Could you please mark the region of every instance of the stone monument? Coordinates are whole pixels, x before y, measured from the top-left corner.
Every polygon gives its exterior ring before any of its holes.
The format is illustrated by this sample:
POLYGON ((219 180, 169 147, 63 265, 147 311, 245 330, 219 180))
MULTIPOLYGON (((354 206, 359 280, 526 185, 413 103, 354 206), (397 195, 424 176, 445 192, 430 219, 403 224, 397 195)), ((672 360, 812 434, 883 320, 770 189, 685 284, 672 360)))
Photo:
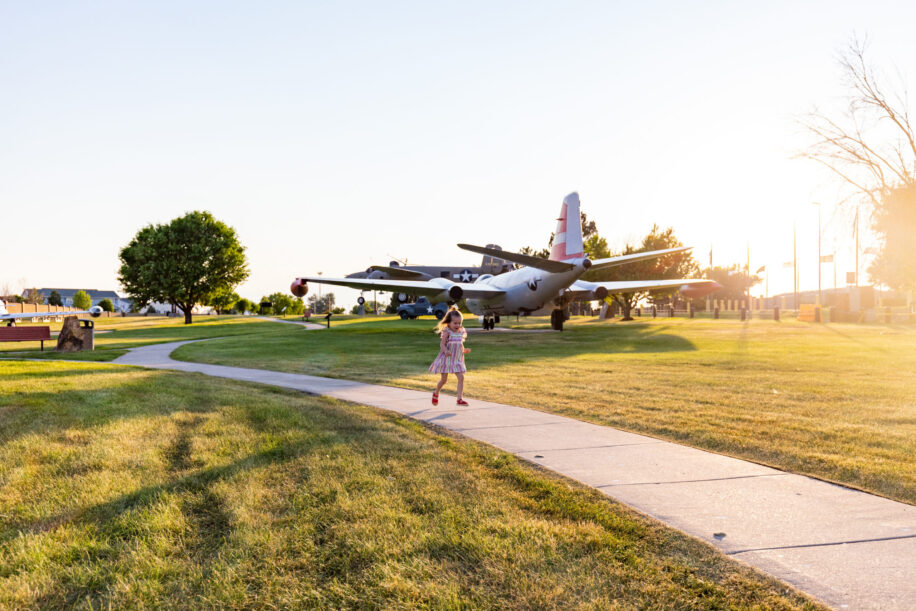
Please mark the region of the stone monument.
POLYGON ((81 321, 77 316, 69 316, 64 319, 63 325, 58 337, 56 352, 74 352, 94 349, 94 326, 93 321, 89 320, 81 321))

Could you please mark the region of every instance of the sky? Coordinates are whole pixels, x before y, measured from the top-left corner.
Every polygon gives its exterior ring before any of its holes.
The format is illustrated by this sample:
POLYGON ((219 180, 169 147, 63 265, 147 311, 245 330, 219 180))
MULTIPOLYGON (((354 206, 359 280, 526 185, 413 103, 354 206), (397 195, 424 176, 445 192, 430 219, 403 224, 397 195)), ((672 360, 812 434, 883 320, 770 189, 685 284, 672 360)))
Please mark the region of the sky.
MULTIPOLYGON (((287 290, 293 277, 318 273, 335 277, 398 258, 412 264, 472 265, 480 258, 457 248, 455 243, 498 244, 508 250, 546 246, 564 195, 578 190, 583 210, 614 249, 638 241, 655 224, 672 228, 702 264, 744 264, 749 247, 752 271, 766 264, 770 278, 753 293, 791 291, 793 226, 797 227, 800 288, 817 288, 818 206, 821 202, 823 254, 836 252, 838 285, 855 264, 850 210, 836 206, 844 194, 838 181, 812 162, 793 158, 810 141, 796 121, 816 106, 838 114, 845 98, 837 56, 854 35, 868 36, 870 57, 880 68, 916 79, 915 5, 897 2, 641 3, 603 2, 282 2, 0 2, 0 288, 51 287, 117 290, 118 251, 146 224, 164 223, 191 210, 208 210, 235 229, 247 251, 251 274, 237 291, 250 299, 287 290)), ((346 307, 354 304, 357 292, 328 287, 346 307)), ((823 264, 823 285, 833 286, 833 265, 823 264)))

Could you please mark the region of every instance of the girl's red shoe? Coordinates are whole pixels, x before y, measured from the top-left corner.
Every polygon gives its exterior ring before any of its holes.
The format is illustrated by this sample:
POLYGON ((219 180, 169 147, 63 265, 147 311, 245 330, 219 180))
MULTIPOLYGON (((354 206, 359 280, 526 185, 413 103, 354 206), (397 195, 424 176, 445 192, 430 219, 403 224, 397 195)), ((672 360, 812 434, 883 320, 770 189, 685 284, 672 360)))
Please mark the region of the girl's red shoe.
POLYGON ((465 406, 469 405, 468 402, 467 402, 462 399, 458 399, 455 403, 459 406, 465 406))
POLYGON ((438 398, 439 394, 438 392, 434 392, 432 395, 432 405, 438 405, 438 398))

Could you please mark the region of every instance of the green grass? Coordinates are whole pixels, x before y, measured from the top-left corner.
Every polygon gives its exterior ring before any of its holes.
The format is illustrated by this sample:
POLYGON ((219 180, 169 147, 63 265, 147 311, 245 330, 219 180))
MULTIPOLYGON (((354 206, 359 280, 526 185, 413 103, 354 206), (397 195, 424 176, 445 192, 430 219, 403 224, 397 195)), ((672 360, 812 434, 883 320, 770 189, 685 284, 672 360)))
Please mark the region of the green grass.
MULTIPOLYGON (((900 325, 805 324, 791 321, 651 319, 627 323, 586 318, 572 319, 563 333, 523 331, 547 329, 547 319, 503 320, 522 332, 470 333, 465 395, 538 409, 655 436, 856 487, 910 503, 916 501, 916 327, 900 325)), ((275 333, 181 347, 173 356, 182 359, 344 378, 428 390, 435 380, 426 371, 438 348, 432 320, 405 321, 357 319, 319 332, 290 328, 275 333)))
MULTIPOLYGON (((12 357, 99 361, 110 361, 126 353, 129 349, 155 343, 244 335, 263 332, 273 329, 281 329, 288 326, 256 318, 235 316, 195 316, 193 325, 185 325, 182 317, 116 317, 95 319, 95 350, 76 353, 58 353, 54 351, 55 339, 45 342, 45 351, 40 351, 40 342, 0 342, 0 357, 12 357)), ((28 323, 22 326, 50 326, 53 332, 59 331, 63 323, 28 323)))
POLYGON ((711 547, 634 513, 597 493, 478 443, 446 435, 399 416, 341 402, 202 376, 89 363, 7 361, 0 363, 0 608, 380 608, 814 608, 813 604, 784 586, 722 556, 711 547))

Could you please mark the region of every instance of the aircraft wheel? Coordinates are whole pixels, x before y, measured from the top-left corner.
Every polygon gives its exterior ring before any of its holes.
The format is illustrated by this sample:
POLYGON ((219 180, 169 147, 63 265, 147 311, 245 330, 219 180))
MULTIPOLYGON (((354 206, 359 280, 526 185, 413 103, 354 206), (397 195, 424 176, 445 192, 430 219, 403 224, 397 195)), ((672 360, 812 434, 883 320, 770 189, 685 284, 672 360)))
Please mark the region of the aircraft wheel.
POLYGON ((500 318, 497 314, 494 319, 494 324, 496 324, 500 323, 500 318))
POLYGON ((554 310, 551 314, 551 327, 553 330, 562 331, 563 327, 563 317, 564 315, 562 310, 554 310))
POLYGON ((359 305, 364 305, 365 301, 365 298, 361 296, 357 299, 358 306, 359 305))
POLYGON ((434 313, 435 316, 437 320, 441 320, 444 316, 445 313, 444 312, 440 310, 436 310, 434 313))
POLYGON ((409 316, 406 311, 401 311, 399 314, 400 318, 403 320, 405 320, 409 318, 409 316))

